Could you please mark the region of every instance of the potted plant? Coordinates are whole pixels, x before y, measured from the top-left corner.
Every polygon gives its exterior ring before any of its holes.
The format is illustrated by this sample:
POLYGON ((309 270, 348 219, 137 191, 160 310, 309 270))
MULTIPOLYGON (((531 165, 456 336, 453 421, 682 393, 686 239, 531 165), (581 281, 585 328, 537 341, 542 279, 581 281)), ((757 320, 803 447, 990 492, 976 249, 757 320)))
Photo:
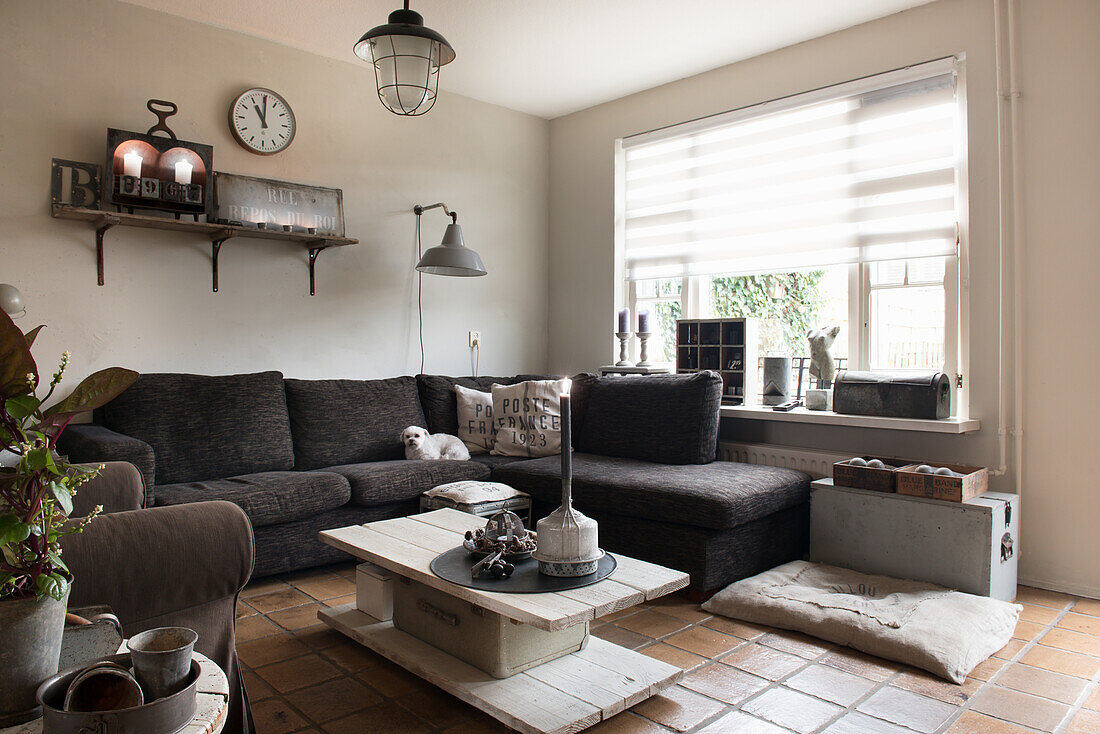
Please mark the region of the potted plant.
POLYGON ((66 606, 71 578, 61 555, 60 540, 64 535, 83 530, 101 508, 78 520, 69 521, 77 488, 99 474, 101 467, 72 466, 54 453, 55 441, 74 416, 103 405, 126 389, 138 376, 136 372, 113 367, 88 376, 67 397, 45 408, 61 380, 70 356, 66 351, 43 396, 39 397, 39 371, 30 351, 41 325, 24 335, 7 314, 0 311, 0 449, 8 459, 0 469, 0 692, 0 727, 20 723, 39 715, 33 694, 41 681, 57 672, 66 606))

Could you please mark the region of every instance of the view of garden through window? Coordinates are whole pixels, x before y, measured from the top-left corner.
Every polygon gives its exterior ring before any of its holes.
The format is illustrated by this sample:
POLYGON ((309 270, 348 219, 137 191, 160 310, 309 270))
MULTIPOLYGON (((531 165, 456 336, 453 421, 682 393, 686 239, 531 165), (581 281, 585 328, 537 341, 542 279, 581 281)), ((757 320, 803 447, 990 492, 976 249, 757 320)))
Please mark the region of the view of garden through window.
MULTIPOLYGON (((861 266, 839 265, 786 273, 700 277, 702 292, 701 317, 753 317, 759 320, 759 356, 808 356, 807 331, 820 327, 840 326, 840 333, 831 349, 835 358, 853 358, 850 364, 854 369, 857 361, 848 346, 861 340, 851 339, 849 314, 860 309, 851 302, 863 296, 850 290, 850 271, 861 266)), ((883 370, 942 370, 945 363, 945 257, 872 263, 866 266, 867 368, 883 370)), ((683 314, 683 278, 637 281, 637 307, 652 312, 655 335, 649 352, 655 361, 675 362, 675 323, 683 314)))

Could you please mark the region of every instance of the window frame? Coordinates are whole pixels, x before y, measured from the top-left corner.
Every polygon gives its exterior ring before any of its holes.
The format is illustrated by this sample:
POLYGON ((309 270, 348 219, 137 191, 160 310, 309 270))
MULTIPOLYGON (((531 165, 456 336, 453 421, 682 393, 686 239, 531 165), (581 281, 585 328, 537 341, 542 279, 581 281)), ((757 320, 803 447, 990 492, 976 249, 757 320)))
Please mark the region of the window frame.
MULTIPOLYGON (((969 419, 969 382, 968 378, 970 342, 969 327, 969 220, 966 59, 963 53, 955 56, 956 93, 957 155, 955 177, 956 212, 958 217, 956 252, 954 256, 945 256, 944 283, 945 313, 944 336, 944 363, 941 368, 953 381, 951 417, 965 421, 969 419)), ((848 351, 850 369, 870 369, 870 269, 874 263, 849 263, 849 310, 848 351)), ((635 315, 648 301, 669 299, 638 299, 636 283, 627 279, 624 266, 625 218, 625 152, 621 138, 615 142, 615 269, 614 289, 616 302, 625 303, 635 315)), ((708 318, 712 315, 707 294, 710 275, 684 275, 681 286, 681 319, 708 318)), ((866 82, 883 75, 875 74, 858 80, 866 82)), ((760 107, 760 114, 768 114, 768 107, 760 107)))

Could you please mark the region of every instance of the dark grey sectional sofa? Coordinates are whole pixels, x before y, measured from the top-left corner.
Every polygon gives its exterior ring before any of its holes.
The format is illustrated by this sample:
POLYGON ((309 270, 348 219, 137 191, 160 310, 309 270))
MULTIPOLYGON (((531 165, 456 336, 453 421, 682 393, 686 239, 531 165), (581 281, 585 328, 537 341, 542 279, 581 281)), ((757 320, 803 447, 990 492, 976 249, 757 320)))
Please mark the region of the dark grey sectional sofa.
MULTIPOLYGON (((317 541, 317 531, 416 513, 420 493, 442 483, 466 479, 502 481, 535 496, 537 518, 555 508, 560 497, 560 456, 529 459, 477 454, 471 462, 405 460, 398 432, 408 425, 423 425, 433 432, 455 433, 457 424, 454 384, 487 391, 492 384, 510 384, 537 376, 458 378, 430 375, 372 380, 295 380, 273 371, 246 375, 212 376, 149 373, 94 415, 93 424, 69 426, 59 448, 75 462, 128 461, 137 466, 145 482, 146 506, 175 505, 220 498, 240 505, 252 523, 256 550, 255 578, 347 559, 346 555, 317 541)), ((704 592, 803 555, 807 537, 809 476, 791 470, 715 461, 721 381, 715 373, 631 379, 579 375, 574 384, 574 495, 578 508, 600 521, 601 546, 691 573, 693 590, 704 592)))

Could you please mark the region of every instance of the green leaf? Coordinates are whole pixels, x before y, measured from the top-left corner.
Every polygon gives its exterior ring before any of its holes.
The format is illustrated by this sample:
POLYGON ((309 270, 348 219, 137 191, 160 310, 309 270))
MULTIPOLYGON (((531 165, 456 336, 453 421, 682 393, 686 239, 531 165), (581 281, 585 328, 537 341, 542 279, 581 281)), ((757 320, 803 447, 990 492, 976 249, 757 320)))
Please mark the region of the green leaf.
POLYGON ((66 579, 57 573, 39 575, 36 580, 36 586, 41 596, 49 596, 60 601, 64 593, 66 579))
POLYGON ((0 398, 5 400, 16 395, 24 395, 32 390, 27 378, 28 374, 32 374, 36 385, 38 381, 38 369, 32 356, 26 337, 14 323, 8 314, 0 309, 0 398))
POLYGON ((66 516, 70 515, 73 509, 73 505, 72 498, 73 494, 71 489, 62 482, 54 481, 49 486, 51 493, 63 510, 66 516))
POLYGON ((46 468, 52 459, 47 449, 37 448, 26 452, 24 459, 27 469, 34 471, 40 471, 46 468))
POLYGON ((34 395, 23 395, 10 398, 5 403, 5 408, 9 414, 18 421, 21 421, 27 417, 32 415, 38 407, 39 402, 34 395))
MULTIPOLYGON (((116 367, 112 367, 94 373, 83 380, 70 395, 45 411, 44 415, 47 419, 57 416, 70 416, 100 407, 119 395, 131 385, 140 375, 135 371, 116 367)), ((47 420, 42 425, 46 426, 47 420)))
POLYGON ((6 545, 20 543, 29 537, 31 528, 17 517, 13 515, 4 515, 0 517, 0 545, 6 545))
POLYGON ((28 349, 32 347, 35 340, 40 331, 46 326, 40 325, 30 331, 26 332, 25 337, 28 349))

